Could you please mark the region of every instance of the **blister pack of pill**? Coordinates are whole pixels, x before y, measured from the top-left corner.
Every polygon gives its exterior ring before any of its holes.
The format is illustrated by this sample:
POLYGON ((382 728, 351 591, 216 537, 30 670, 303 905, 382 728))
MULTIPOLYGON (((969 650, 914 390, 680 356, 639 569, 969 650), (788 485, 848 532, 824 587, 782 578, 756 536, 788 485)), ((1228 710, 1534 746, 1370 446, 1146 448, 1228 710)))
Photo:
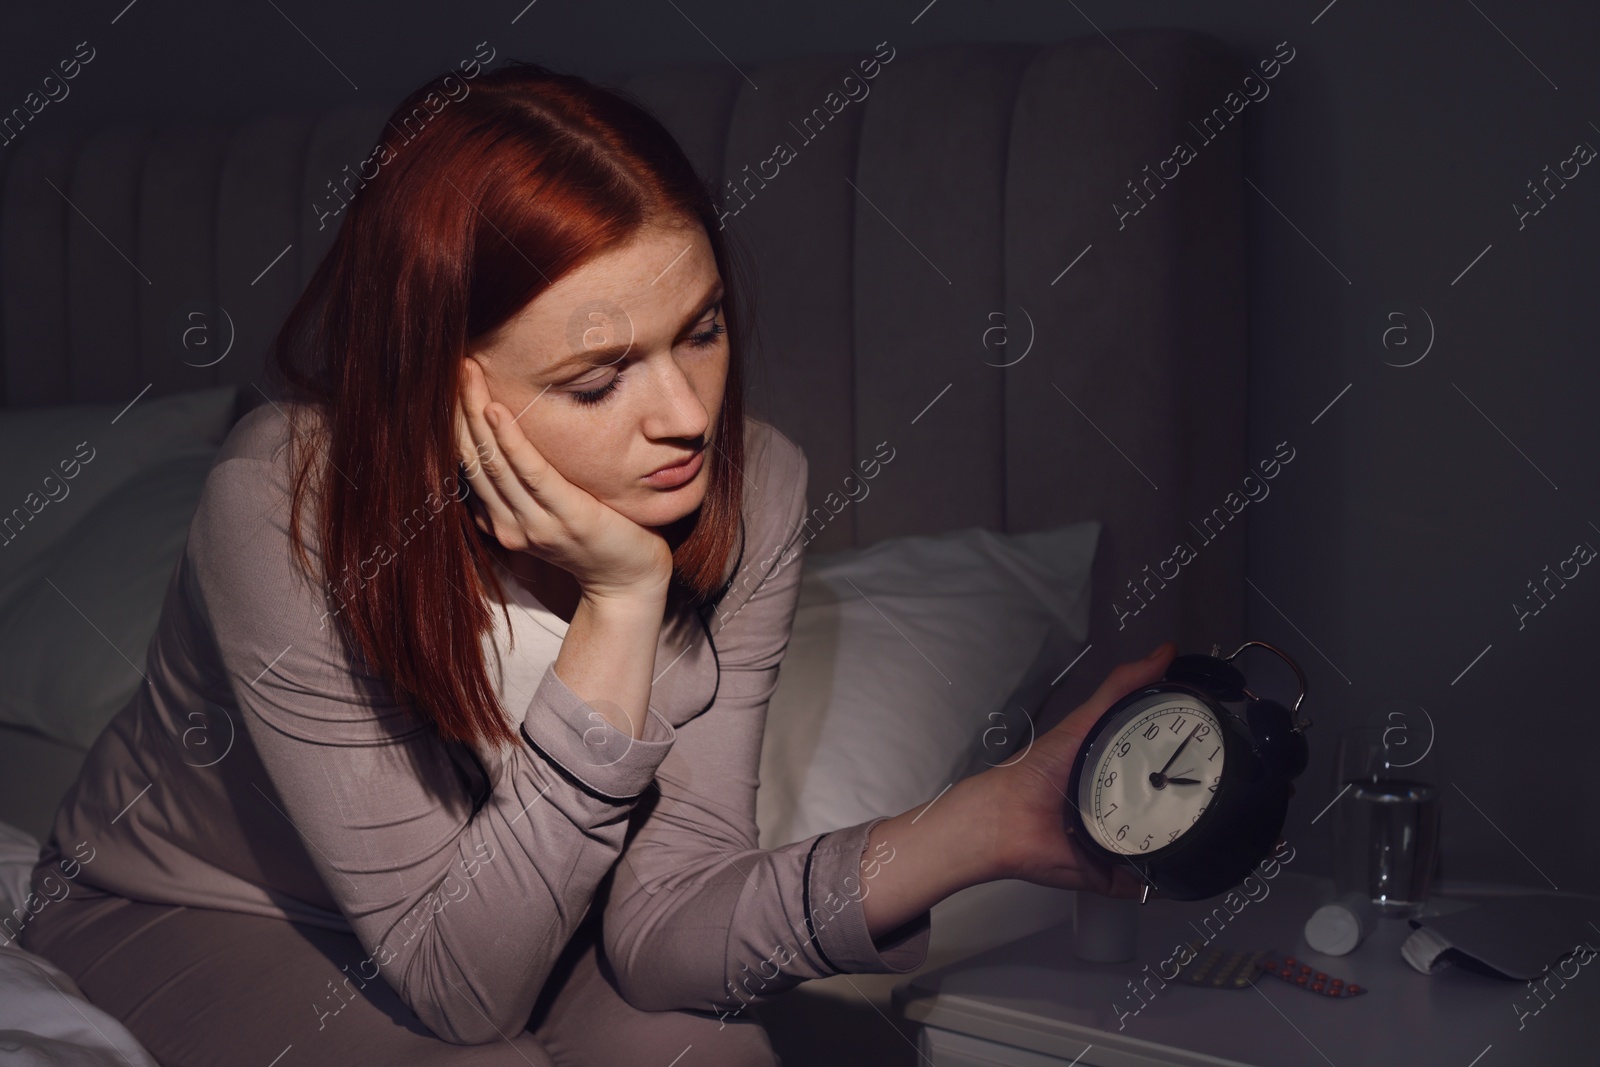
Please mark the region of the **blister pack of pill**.
POLYGON ((1247 988, 1260 968, 1260 962, 1269 953, 1234 950, 1213 946, 1199 947, 1193 958, 1179 970, 1177 978, 1189 984, 1214 988, 1247 988))
POLYGON ((1291 956, 1282 956, 1267 954, 1260 959, 1259 964, 1265 974, 1271 975, 1313 993, 1333 997, 1350 997, 1364 994, 1367 990, 1359 985, 1345 982, 1298 960, 1291 956))

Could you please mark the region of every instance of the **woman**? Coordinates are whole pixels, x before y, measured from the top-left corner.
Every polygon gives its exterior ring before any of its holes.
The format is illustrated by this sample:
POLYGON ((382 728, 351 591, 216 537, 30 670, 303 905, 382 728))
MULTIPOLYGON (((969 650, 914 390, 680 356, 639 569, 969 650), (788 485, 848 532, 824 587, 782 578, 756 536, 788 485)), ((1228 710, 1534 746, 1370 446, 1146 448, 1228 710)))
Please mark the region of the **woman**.
MULTIPOLYGON (((771 426, 743 415, 738 299, 710 193, 664 127, 627 97, 530 64, 490 72, 432 116, 414 142, 379 145, 379 172, 354 194, 332 247, 282 328, 274 355, 283 395, 240 420, 212 468, 148 655, 147 682, 93 747, 34 872, 35 889, 67 883, 22 931, 21 944, 59 964, 170 1067, 227 1063, 604 1064, 654 1062, 769 1064, 777 1060, 749 1004, 807 979, 842 972, 909 972, 925 960, 931 906, 959 888, 1004 876, 1128 897, 1135 878, 1089 865, 1064 831, 1061 798, 1080 737, 1114 699, 1161 676, 1173 647, 1116 669, 1093 697, 1017 762, 959 782, 931 806, 766 850, 756 847, 755 793, 762 729, 797 601, 807 468, 802 451, 771 426)), ((436 80, 399 106, 391 130, 437 87, 436 80)))

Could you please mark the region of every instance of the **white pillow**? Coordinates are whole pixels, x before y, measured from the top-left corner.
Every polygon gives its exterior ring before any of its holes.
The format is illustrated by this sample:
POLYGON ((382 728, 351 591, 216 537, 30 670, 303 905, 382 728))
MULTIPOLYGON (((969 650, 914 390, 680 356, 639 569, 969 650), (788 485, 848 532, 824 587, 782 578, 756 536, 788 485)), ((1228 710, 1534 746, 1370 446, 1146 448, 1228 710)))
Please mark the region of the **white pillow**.
POLYGON ((1087 637, 1091 567, 1101 523, 1090 521, 1018 536, 977 529, 887 541, 861 550, 809 555, 805 560, 794 626, 768 713, 756 808, 761 844, 769 848, 928 803, 948 784, 1020 751, 1051 682, 1080 652, 1087 637))
POLYGON ((142 683, 148 646, 157 626, 164 598, 217 449, 203 443, 151 465, 101 496, 73 528, 40 553, 28 571, 0 591, 0 721, 31 727, 55 739, 86 749, 142 683))
POLYGON ((156 1061, 120 1020, 90 1002, 73 979, 50 961, 17 946, 0 952, 0 1061, 11 1067, 157 1067, 156 1061))
MULTIPOLYGON (((118 1020, 91 1004, 66 971, 12 941, 9 933, 0 933, 0 1063, 22 1067, 157 1067, 154 1058, 118 1020)), ((30 879, 38 860, 38 841, 26 831, 0 821, 0 917, 19 922, 17 911, 26 905, 30 879)))
POLYGON ((219 448, 233 424, 238 387, 233 385, 143 399, 133 403, 89 404, 0 410, 0 566, 0 590, 17 579, 33 561, 89 511, 99 499, 149 465, 203 445, 219 448))

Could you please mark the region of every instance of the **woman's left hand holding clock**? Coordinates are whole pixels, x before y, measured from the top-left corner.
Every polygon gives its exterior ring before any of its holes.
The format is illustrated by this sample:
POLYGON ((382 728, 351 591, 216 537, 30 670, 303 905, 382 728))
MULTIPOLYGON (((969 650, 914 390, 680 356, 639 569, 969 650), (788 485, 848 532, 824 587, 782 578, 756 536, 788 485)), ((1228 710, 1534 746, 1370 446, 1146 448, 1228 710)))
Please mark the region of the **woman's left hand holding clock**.
POLYGON ((1146 659, 1118 664, 1094 693, 1053 728, 1038 736, 1022 758, 974 776, 974 783, 983 783, 989 790, 993 818, 991 848, 1000 877, 1013 878, 1062 889, 1083 889, 1115 897, 1139 897, 1144 884, 1131 867, 1111 867, 1093 858, 1077 845, 1066 818, 1071 770, 1085 736, 1105 712, 1124 695, 1161 679, 1176 652, 1176 644, 1168 640, 1156 648, 1146 659))

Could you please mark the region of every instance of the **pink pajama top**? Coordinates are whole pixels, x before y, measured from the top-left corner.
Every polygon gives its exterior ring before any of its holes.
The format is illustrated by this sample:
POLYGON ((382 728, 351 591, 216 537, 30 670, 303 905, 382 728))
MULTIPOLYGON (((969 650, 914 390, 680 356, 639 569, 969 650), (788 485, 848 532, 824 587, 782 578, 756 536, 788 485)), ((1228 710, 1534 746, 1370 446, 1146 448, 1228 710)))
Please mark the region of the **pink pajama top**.
MULTIPOLYGON (((800 448, 766 422, 748 419, 743 546, 725 599, 679 626, 662 626, 645 733, 636 740, 594 716, 550 667, 567 626, 504 572, 513 620, 509 632, 497 605, 488 663, 519 743, 496 750, 440 742, 422 717, 346 654, 321 591, 291 561, 288 539, 289 486, 284 415, 267 403, 238 422, 210 471, 148 653, 145 683, 99 737, 61 806, 33 880, 74 864, 75 880, 136 900, 246 912, 352 932, 368 954, 361 977, 381 975, 434 1034, 457 1043, 483 1043, 523 1027, 560 952, 592 905, 601 907, 605 949, 625 998, 640 1009, 738 1012, 755 997, 838 972, 906 973, 925 962, 930 932, 928 912, 874 942, 860 903, 892 849, 864 855, 876 819, 771 849, 758 848, 755 803, 764 722, 797 605, 808 465, 800 448)), ((401 531, 392 531, 393 565, 407 566, 401 531)))

